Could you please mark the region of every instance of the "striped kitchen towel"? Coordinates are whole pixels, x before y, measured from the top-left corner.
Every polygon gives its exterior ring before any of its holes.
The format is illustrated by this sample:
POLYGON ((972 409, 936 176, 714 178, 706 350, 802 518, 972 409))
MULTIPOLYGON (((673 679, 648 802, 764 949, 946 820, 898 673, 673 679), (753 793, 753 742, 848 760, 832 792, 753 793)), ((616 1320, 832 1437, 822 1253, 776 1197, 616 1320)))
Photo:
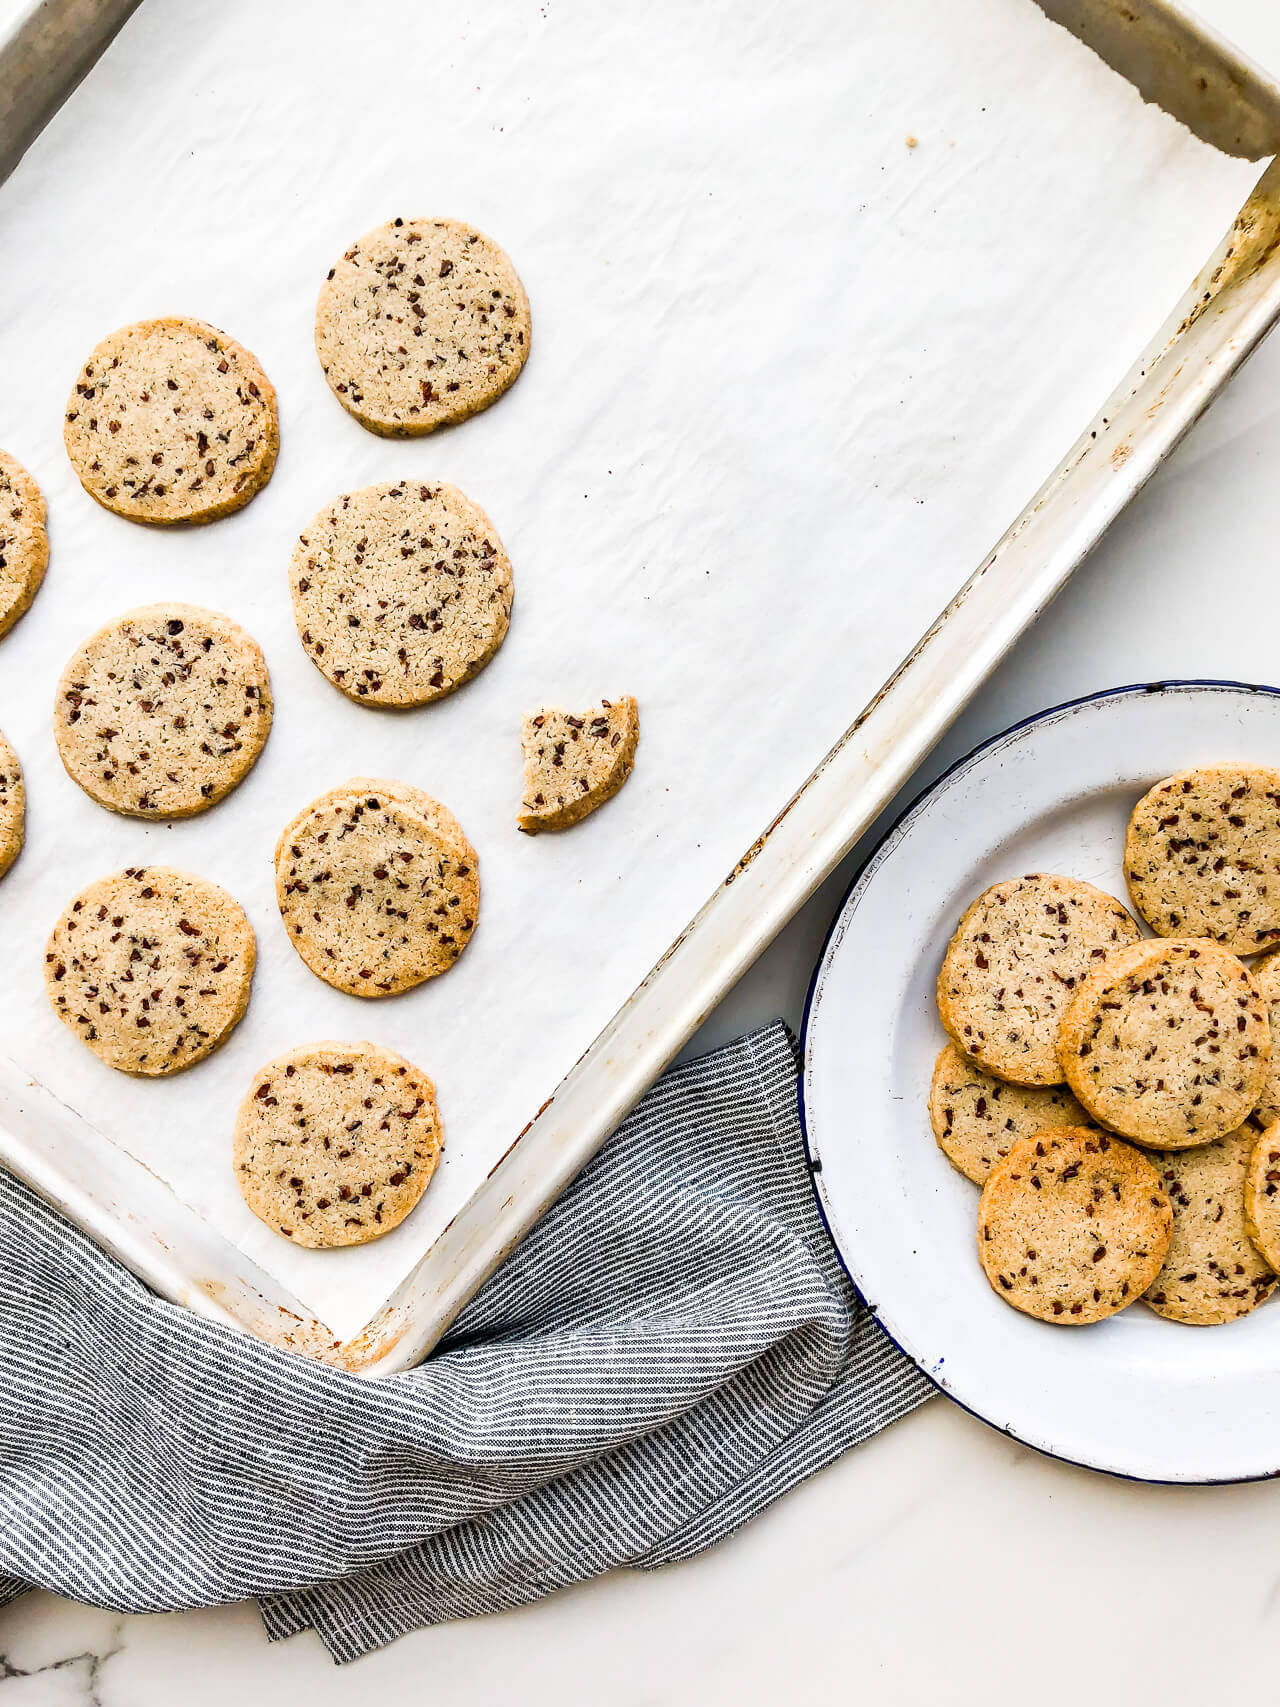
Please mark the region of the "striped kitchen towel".
POLYGON ((273 1638, 312 1628, 342 1662, 425 1624, 518 1605, 621 1564, 649 1568, 705 1549, 817 1469, 921 1402, 934 1389, 871 1320, 844 1276, 815 1209, 796 1113, 797 1064, 791 1035, 778 1023, 667 1074, 462 1315, 430 1360, 410 1372, 371 1382, 280 1352, 159 1300, 17 1182, 0 1174, 0 1603, 33 1584, 119 1611, 172 1610, 256 1597, 273 1638))

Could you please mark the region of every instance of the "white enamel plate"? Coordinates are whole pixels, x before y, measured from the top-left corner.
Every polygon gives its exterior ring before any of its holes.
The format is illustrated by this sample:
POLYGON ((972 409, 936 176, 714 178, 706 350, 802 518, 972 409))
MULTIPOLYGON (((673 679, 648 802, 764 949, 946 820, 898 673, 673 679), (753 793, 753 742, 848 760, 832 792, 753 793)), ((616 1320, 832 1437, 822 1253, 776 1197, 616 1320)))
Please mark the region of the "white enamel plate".
POLYGON ((993 881, 1039 870, 1081 877, 1127 902, 1120 860, 1127 817, 1138 797, 1161 776, 1189 766, 1238 760, 1280 765, 1280 691, 1238 684, 1178 682, 1123 688, 1045 712, 993 739, 935 783, 886 836, 850 891, 815 973, 805 1024, 804 1121, 818 1199, 848 1273, 886 1330, 941 1388, 972 1412, 1034 1448, 1100 1470, 1149 1480, 1203 1482, 1257 1478, 1280 1473, 1280 1294, 1236 1323, 1206 1329, 1170 1322, 1138 1303, 1102 1324, 1058 1329, 1017 1313, 994 1296, 977 1262, 975 1235, 978 1189, 949 1166, 929 1130, 927 1098, 934 1058, 945 1041, 934 1003, 935 980, 947 942, 967 902, 993 881))

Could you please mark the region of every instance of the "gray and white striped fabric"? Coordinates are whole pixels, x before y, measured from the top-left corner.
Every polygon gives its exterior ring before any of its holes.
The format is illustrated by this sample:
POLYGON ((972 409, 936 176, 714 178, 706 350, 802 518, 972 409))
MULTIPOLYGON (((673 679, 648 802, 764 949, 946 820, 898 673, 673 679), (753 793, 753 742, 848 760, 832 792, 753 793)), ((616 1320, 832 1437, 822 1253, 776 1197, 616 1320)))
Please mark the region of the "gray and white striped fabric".
POLYGON ((706 1548, 814 1471, 922 1401, 933 1389, 869 1318, 844 1277, 814 1208, 797 1121, 795 1046, 780 1023, 667 1075, 467 1310, 433 1357, 412 1372, 371 1383, 272 1349, 160 1301, 10 1177, 0 1175, 0 1603, 33 1584, 121 1611, 169 1610, 256 1597, 273 1638, 314 1627, 337 1660, 349 1660, 420 1625, 521 1604, 620 1564, 650 1568, 706 1548))

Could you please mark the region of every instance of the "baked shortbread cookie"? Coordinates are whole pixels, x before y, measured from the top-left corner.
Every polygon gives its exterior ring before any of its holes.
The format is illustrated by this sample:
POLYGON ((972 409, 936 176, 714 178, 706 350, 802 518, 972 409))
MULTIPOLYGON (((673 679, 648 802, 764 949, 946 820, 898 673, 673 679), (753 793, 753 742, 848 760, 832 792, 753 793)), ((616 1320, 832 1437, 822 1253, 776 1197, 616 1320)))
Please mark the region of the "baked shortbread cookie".
POLYGON ((1125 850, 1125 874, 1134 905, 1157 933, 1165 937, 1208 938, 1240 955, 1252 954, 1280 943, 1280 770, 1248 765, 1224 765, 1186 770, 1157 784, 1138 803, 1129 822, 1125 850))
POLYGON ((5 737, 0 733, 0 877, 4 876, 22 849, 25 837, 25 785, 21 766, 16 753, 5 737))
POLYGON ((489 238, 456 219, 396 219, 367 233, 349 248, 328 275, 317 301, 315 343, 326 378, 338 401, 365 427, 385 436, 417 436, 482 411, 513 383, 528 357, 531 341, 530 309, 526 293, 506 253, 489 238))
POLYGON ((43 581, 49 558, 45 503, 36 482, 14 458, 0 450, 0 636, 6 634, 31 604, 43 581))
POLYGON ((1272 1043, 1270 1064, 1266 1081, 1254 1115, 1264 1125, 1280 1119, 1280 951, 1275 951, 1254 964, 1250 971, 1268 1009, 1272 1043))
POLYGON ((1238 1128, 1257 1104, 1267 1081, 1271 1044, 1267 1008, 1249 972, 1235 956, 1204 939, 1165 939, 1138 943, 1114 955, 1086 978, 1063 1017, 1058 1050, 1069 1086, 1091 1117, 1103 1126, 1152 1148, 1175 1149, 1206 1143, 1238 1128))
POLYGON ((160 865, 126 869, 92 883, 74 898, 56 924, 46 946, 44 965, 46 988, 57 1016, 107 1065, 127 1073, 148 1076, 173 1074, 204 1058, 227 1037, 247 1008, 256 956, 254 933, 244 912, 228 893, 205 879, 160 865))
POLYGON ((634 697, 623 696, 575 713, 547 706, 525 716, 522 731, 524 777, 518 827, 527 833, 565 829, 579 822, 618 792, 632 772, 639 734, 638 708, 634 697))
POLYGON ((1173 1212, 1155 1169, 1141 1153, 1111 1136, 1088 1129, 1064 1128, 1019 1140, 991 1171, 979 1202, 978 1253, 991 1287, 1008 1304, 1042 1320, 1070 1326, 1088 1324, 1117 1312, 1145 1292, 1159 1272, 1170 1244, 1173 1212))
POLYGON ((144 607, 124 614, 86 640, 67 663, 58 685, 54 713, 55 743, 68 774, 97 802, 120 814, 156 819, 190 816, 208 809, 226 796, 251 770, 269 735, 272 718, 270 679, 261 649, 246 631, 223 614, 176 602, 144 607))
POLYGON ((431 1079, 403 1058, 372 1043, 318 1042, 285 1053, 260 1070, 239 1112, 233 1141, 236 1178, 248 1206, 263 1222, 297 1245, 320 1249, 363 1244, 390 1231, 406 1217, 420 1198, 438 1164, 443 1136, 431 1079))
POLYGON ((1085 1127, 1089 1119, 1076 1099, 1063 1086, 1031 1087, 1013 1085, 984 1071, 949 1041, 936 1059, 930 1094, 929 1115, 936 1142, 953 1166, 975 1183, 982 1186, 993 1167, 1019 1139, 1061 1127, 1085 1127))
POLYGON ((354 777, 311 803, 283 830, 275 854, 277 899, 290 942, 311 970, 331 985, 352 995, 374 998, 398 993, 448 970, 463 952, 475 928, 479 903, 478 855, 449 811, 428 795, 402 782, 354 777))
POLYGON ((1245 1228, 1254 1246, 1269 1267, 1280 1273, 1280 1121, 1270 1123, 1255 1139, 1245 1178, 1244 1201, 1245 1228))
POLYGON ((208 522, 242 508, 270 479, 279 446, 278 417, 274 389, 254 356, 221 331, 196 319, 170 317, 135 323, 113 333, 96 346, 80 372, 67 405, 63 434, 69 458, 86 491, 103 506, 131 520, 165 525, 208 522))
POLYGON ((295 547, 290 577, 296 623, 304 647, 320 671, 349 697, 373 706, 415 706, 446 696, 474 676, 495 655, 507 632, 513 599, 512 567, 492 523, 482 510, 451 485, 413 481, 371 486, 338 497, 314 518, 295 547))
POLYGON ((948 947, 938 979, 937 998, 941 1021, 962 1052, 992 1073, 1019 1085, 1054 1085, 1064 1080, 1056 1049, 1060 1017, 1085 975, 1111 952, 1138 939, 1139 927, 1120 903, 1088 883, 1068 877, 1037 873, 995 884, 982 893, 965 912, 948 947))
POLYGON ((1216 1325, 1237 1319, 1267 1300, 1277 1284, 1276 1275, 1251 1242, 1245 1223, 1245 1180, 1258 1132, 1246 1125, 1204 1146, 1150 1155, 1173 1210, 1172 1240, 1162 1269, 1143 1299, 1158 1314, 1192 1325, 1216 1325))

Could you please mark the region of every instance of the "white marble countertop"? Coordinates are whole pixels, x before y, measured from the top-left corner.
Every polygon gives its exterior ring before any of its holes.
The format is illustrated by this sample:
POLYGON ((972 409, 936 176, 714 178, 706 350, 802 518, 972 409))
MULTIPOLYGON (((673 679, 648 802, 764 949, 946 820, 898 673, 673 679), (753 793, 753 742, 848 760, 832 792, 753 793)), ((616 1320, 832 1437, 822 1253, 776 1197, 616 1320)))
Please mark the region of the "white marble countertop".
MULTIPOLYGON (((0 1707, 170 1707, 304 1698, 314 1707, 349 1700, 353 1688, 392 1704, 431 1696, 504 1707, 516 1690, 529 1707, 701 1702, 934 1704, 1011 1701, 1053 1707, 1087 1698, 1178 1706, 1272 1691, 1280 1623, 1280 1485, 1171 1489, 1118 1482, 1036 1456, 938 1398, 812 1480, 709 1555, 653 1574, 617 1573, 522 1611, 423 1632, 348 1668, 336 1669, 311 1635, 269 1648, 253 1607, 128 1619, 33 1594, 0 1613, 0 1707), (1186 1587, 1206 1581, 1212 1563, 1214 1591, 1192 1600, 1186 1587)), ((1280 461, 1280 335, 1257 356, 978 698, 912 788, 990 733, 1050 703, 1124 682, 1181 675, 1280 682, 1280 550, 1271 502, 1280 461)), ((796 1022, 808 974, 848 874, 835 876, 698 1035, 699 1051, 781 1011, 796 1022)), ((1199 10, 1262 62, 1280 67, 1280 19, 1272 0, 1199 0, 1199 10)))

